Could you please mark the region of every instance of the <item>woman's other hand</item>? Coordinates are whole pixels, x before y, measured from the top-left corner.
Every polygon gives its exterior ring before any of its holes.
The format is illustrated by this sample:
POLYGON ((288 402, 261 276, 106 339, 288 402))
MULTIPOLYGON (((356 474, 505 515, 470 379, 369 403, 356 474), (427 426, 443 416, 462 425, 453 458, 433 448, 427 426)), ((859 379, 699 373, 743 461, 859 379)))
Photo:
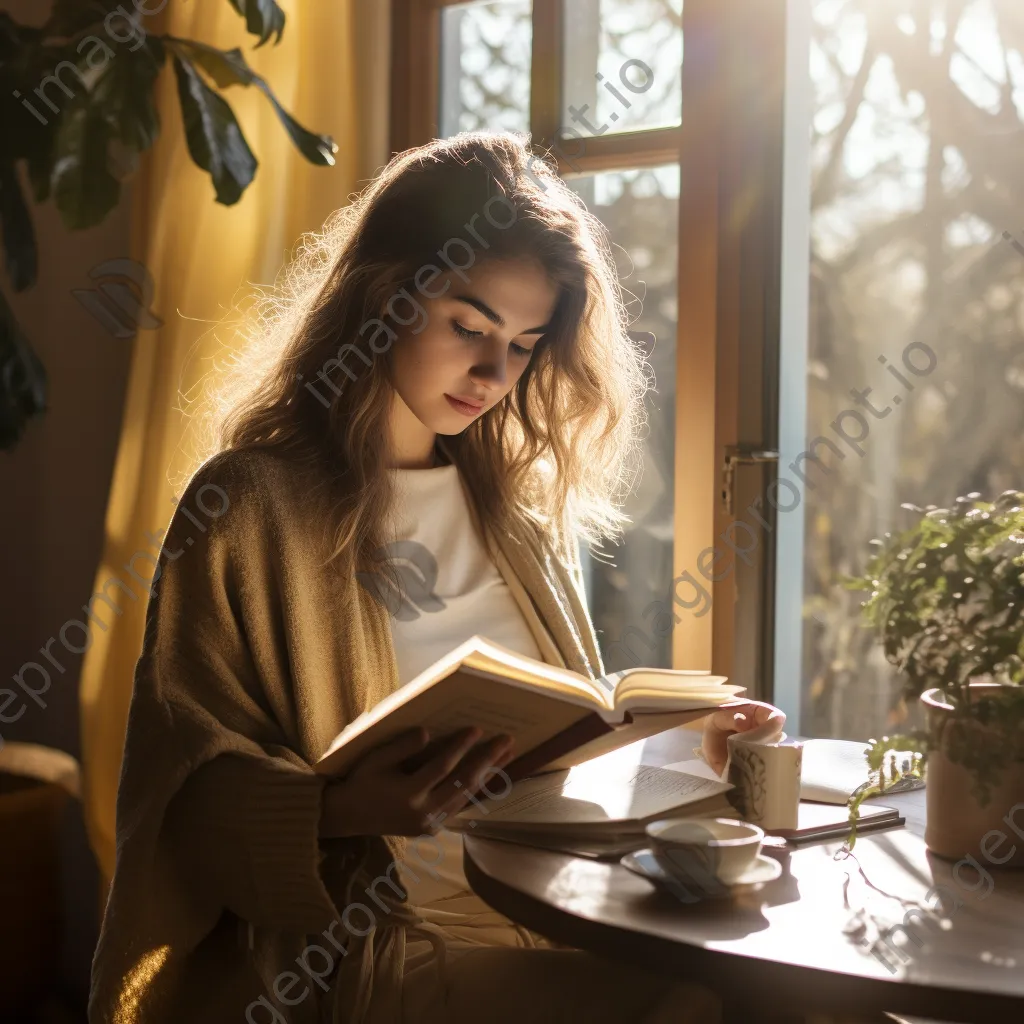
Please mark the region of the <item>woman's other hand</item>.
POLYGON ((727 742, 729 735, 740 732, 745 732, 759 727, 770 721, 776 721, 780 730, 784 727, 786 717, 784 712, 768 703, 753 701, 742 705, 719 709, 705 719, 702 746, 702 750, 705 758, 716 774, 721 775, 725 768, 728 757, 728 747, 727 742))
POLYGON ((505 766, 513 757, 511 738, 503 734, 483 744, 479 744, 482 734, 479 729, 463 729, 447 739, 431 758, 411 772, 404 769, 403 764, 424 751, 431 739, 425 728, 419 727, 373 749, 360 760, 345 778, 329 781, 324 791, 320 828, 320 838, 362 835, 395 835, 416 836, 436 833, 445 817, 457 813, 479 789, 488 772, 505 766))

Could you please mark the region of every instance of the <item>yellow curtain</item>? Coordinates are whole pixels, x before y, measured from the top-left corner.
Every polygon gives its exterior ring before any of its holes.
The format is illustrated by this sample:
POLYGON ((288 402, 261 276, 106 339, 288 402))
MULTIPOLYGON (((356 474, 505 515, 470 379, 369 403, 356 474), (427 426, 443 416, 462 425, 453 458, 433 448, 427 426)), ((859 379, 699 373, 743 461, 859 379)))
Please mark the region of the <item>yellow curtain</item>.
POLYGON ((173 510, 172 482, 185 472, 187 412, 200 381, 212 371, 229 326, 216 327, 250 283, 270 285, 302 231, 319 229, 327 215, 365 185, 387 160, 389 33, 386 3, 379 0, 292 0, 283 4, 288 19, 281 43, 257 49, 228 0, 205 0, 201 3, 169 3, 148 28, 226 48, 240 46, 251 66, 269 81, 281 103, 307 128, 332 135, 339 147, 334 168, 310 166, 295 150, 265 97, 254 88, 231 88, 225 93, 260 164, 253 183, 233 208, 215 204, 211 179, 188 158, 173 72, 168 64, 157 86, 162 129, 160 138, 141 166, 133 191, 132 256, 148 268, 155 282, 154 312, 165 322, 157 331, 140 333, 135 340, 121 436, 107 508, 105 546, 92 593, 109 592, 124 612, 115 617, 102 602, 95 607, 107 630, 92 623, 92 641, 84 659, 80 689, 84 807, 89 838, 107 885, 115 864, 115 804, 134 670, 141 648, 148 589, 140 580, 152 577, 154 554, 173 510), (130 600, 125 585, 139 596, 130 600))

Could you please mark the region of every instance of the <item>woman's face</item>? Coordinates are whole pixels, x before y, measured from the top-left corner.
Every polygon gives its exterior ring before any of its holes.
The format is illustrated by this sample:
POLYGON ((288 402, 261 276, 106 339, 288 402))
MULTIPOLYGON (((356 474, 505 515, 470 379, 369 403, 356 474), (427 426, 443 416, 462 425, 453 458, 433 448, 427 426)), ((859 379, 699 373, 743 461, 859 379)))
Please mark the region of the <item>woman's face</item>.
POLYGON ((530 259, 481 261, 465 271, 469 284, 452 270, 426 282, 422 291, 438 297, 415 296, 427 312, 416 333, 408 327, 392 347, 392 379, 397 395, 421 424, 436 434, 451 435, 459 433, 509 394, 528 365, 533 350, 554 314, 558 294, 539 262, 530 259))

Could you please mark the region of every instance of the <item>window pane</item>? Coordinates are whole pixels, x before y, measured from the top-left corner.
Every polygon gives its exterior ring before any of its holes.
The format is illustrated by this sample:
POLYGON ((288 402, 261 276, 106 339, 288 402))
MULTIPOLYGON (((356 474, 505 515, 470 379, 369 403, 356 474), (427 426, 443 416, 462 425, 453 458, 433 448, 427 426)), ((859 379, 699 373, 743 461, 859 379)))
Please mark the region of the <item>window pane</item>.
POLYGON ((862 594, 842 589, 841 576, 863 571, 871 540, 910 525, 915 517, 900 504, 947 506, 964 493, 977 490, 989 499, 1024 481, 1024 234, 1019 198, 1024 151, 1024 21, 1019 0, 880 4, 871 0, 815 0, 809 68, 813 87, 810 317, 807 386, 807 440, 821 436, 837 444, 843 458, 820 449, 825 469, 807 462, 806 515, 802 732, 864 739, 885 732, 898 680, 858 616, 862 594))
POLYGON ((530 83, 532 36, 532 3, 528 0, 496 0, 496 2, 461 4, 444 8, 441 14, 440 111, 440 137, 445 138, 462 131, 487 130, 527 131, 529 127, 530 83))
POLYGON ((677 163, 657 168, 595 174, 569 179, 569 184, 608 228, 631 317, 631 331, 654 334, 647 347, 657 389, 647 396, 648 427, 643 441, 643 469, 625 508, 630 517, 623 544, 584 555, 589 605, 608 672, 639 665, 670 667, 671 663, 671 635, 662 616, 642 614, 657 599, 670 607, 673 553, 675 370, 677 308, 677 232, 680 177, 677 163))
POLYGON ((681 123, 681 68, 683 57, 682 11, 683 0, 566 0, 566 30, 563 108, 566 128, 572 127, 585 138, 600 134, 673 126, 681 123))

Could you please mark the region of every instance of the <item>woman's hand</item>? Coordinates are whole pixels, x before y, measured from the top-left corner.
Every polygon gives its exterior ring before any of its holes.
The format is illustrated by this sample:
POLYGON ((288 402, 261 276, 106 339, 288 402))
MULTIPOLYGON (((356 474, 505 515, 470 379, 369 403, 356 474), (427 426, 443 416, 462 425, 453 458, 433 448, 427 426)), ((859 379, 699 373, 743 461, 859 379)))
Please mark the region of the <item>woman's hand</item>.
POLYGON ((784 712, 770 704, 762 702, 747 702, 742 705, 720 709, 706 718, 703 732, 702 749, 705 758, 716 774, 720 775, 725 768, 728 756, 727 737, 734 733, 750 731, 763 725, 770 720, 777 721, 780 729, 784 726, 786 718, 784 712))
POLYGON ((329 781, 324 791, 320 827, 320 838, 362 835, 395 835, 416 836, 436 833, 446 816, 458 813, 479 788, 489 770, 503 767, 513 758, 511 738, 503 734, 477 748, 482 732, 478 729, 464 729, 450 737, 430 759, 412 772, 403 771, 402 764, 425 749, 430 739, 426 729, 419 727, 373 749, 361 759, 345 778, 329 781))

